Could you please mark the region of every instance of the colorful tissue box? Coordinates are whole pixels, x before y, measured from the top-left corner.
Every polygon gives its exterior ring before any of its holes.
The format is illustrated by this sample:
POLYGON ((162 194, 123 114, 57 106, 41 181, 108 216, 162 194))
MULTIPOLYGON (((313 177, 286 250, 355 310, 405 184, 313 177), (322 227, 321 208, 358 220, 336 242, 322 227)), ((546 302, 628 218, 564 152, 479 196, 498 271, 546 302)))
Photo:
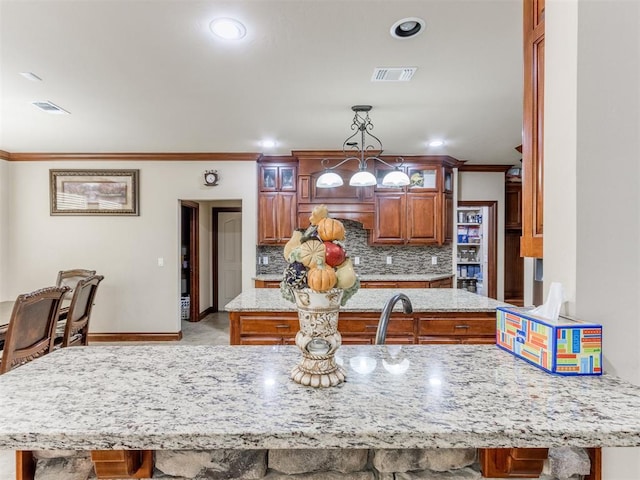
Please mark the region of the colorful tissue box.
POLYGON ((507 307, 497 307, 496 342, 497 346, 530 363, 548 372, 563 375, 602 375, 602 326, 597 324, 589 324, 562 316, 555 322, 528 314, 526 309, 507 307))

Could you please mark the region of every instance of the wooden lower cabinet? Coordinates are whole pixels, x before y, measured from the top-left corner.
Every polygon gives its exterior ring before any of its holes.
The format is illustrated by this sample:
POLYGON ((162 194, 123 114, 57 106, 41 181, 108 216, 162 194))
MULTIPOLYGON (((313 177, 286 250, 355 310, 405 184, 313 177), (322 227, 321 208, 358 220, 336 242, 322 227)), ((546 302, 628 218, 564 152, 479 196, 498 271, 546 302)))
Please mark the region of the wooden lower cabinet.
MULTIPOLYGON (((491 344, 495 343, 495 312, 464 312, 416 313, 407 315, 400 312, 393 312, 387 328, 387 344, 429 344, 444 343, 491 344)), ((292 344, 299 329, 298 317, 296 311, 280 312, 248 312, 230 312, 230 344, 235 345, 259 345, 292 344)), ((373 344, 380 316, 378 312, 352 312, 340 311, 338 328, 342 336, 342 344, 373 344)))
MULTIPOLYGON (((453 284, 453 276, 441 279, 429 281, 361 281, 361 288, 452 288, 453 284)), ((280 288, 280 280, 259 280, 255 279, 254 284, 255 288, 280 288)))

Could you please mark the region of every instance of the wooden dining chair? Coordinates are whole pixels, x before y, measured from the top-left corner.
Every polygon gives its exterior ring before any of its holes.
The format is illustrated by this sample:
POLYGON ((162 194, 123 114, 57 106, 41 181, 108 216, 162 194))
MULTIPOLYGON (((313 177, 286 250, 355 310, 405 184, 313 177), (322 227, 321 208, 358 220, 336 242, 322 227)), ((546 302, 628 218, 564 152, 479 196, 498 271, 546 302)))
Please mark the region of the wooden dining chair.
POLYGON ((57 275, 56 286, 60 287, 63 286, 68 286, 70 289, 65 298, 70 299, 77 284, 79 280, 92 276, 96 274, 96 270, 78 269, 71 269, 69 270, 60 270, 57 275))
POLYGON ((16 299, 8 325, 2 357, 0 364, 0 375, 14 368, 52 351, 54 347, 54 335, 56 324, 58 320, 60 307, 63 296, 68 292, 69 287, 48 287, 29 293, 19 295, 16 299))
POLYGON ((61 346, 64 347, 75 345, 81 345, 86 346, 88 343, 88 332, 91 313, 98 287, 104 277, 101 275, 94 275, 81 279, 77 283, 68 309, 64 331, 62 337, 61 346))

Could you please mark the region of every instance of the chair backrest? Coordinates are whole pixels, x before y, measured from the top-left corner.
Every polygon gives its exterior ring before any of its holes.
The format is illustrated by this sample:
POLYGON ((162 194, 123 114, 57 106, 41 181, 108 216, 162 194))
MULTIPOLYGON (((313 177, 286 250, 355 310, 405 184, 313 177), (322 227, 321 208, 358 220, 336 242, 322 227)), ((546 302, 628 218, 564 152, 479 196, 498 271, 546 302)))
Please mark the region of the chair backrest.
POLYGON ((48 287, 29 293, 19 295, 15 302, 7 329, 0 368, 0 375, 20 365, 52 351, 54 346, 54 333, 59 314, 60 307, 63 296, 68 292, 69 287, 48 287))
POLYGON ((62 270, 58 272, 56 284, 59 287, 63 286, 67 286, 71 289, 69 291, 65 296, 65 298, 70 299, 77 284, 79 280, 92 276, 96 274, 96 270, 76 269, 69 270, 62 270))
POLYGON ((101 275, 94 275, 78 281, 73 294, 67 315, 65 328, 62 343, 62 347, 73 345, 87 345, 89 322, 96 293, 99 285, 104 277, 101 275))

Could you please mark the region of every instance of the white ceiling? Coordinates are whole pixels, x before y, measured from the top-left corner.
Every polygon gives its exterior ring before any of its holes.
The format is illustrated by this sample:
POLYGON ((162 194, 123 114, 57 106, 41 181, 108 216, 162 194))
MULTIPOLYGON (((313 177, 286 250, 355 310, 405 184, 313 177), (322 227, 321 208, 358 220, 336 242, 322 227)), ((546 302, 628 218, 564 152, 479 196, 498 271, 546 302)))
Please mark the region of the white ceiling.
POLYGON ((284 155, 292 150, 337 149, 351 132, 352 104, 372 104, 371 118, 387 154, 447 154, 470 163, 517 163, 521 156, 513 149, 521 143, 522 103, 522 9, 521 0, 382 0, 235 0, 231 1, 153 0, 0 0, 1 103, 0 149, 11 152, 260 152, 284 155), (208 32, 209 21, 220 16, 234 16, 245 24, 249 32, 242 41, 219 41, 208 32), (414 15, 427 21, 425 32, 411 39, 396 40, 388 33, 393 22, 414 15), (371 83, 374 67, 419 67, 409 83, 371 83), (39 100, 48 100, 69 111, 71 115, 48 115, 29 104, 39 100), (278 147, 268 150, 257 143, 264 138, 277 139, 278 147), (425 146, 428 140, 445 137, 447 145, 437 148, 425 146), (19 72, 33 72, 44 80, 38 83, 21 77, 19 72))

